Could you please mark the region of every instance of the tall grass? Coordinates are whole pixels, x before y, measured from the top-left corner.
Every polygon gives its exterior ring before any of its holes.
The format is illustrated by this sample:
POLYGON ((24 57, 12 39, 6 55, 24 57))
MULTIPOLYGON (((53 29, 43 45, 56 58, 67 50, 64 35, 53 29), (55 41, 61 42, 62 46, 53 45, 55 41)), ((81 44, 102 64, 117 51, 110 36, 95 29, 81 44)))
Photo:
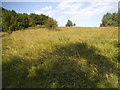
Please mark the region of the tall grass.
POLYGON ((61 26, 60 31, 50 31, 44 28, 45 29, 30 29, 22 31, 18 31, 14 32, 10 35, 7 35, 2 38, 3 42, 3 62, 2 60, 3 66, 3 87, 6 88, 12 88, 16 87, 25 88, 81 88, 79 87, 86 88, 117 88, 118 86, 118 78, 117 73, 118 63, 117 59, 118 53, 117 41, 118 35, 117 28, 113 27, 101 28, 90 28, 82 27, 84 28, 72 27, 66 27, 68 28, 62 27, 61 26))

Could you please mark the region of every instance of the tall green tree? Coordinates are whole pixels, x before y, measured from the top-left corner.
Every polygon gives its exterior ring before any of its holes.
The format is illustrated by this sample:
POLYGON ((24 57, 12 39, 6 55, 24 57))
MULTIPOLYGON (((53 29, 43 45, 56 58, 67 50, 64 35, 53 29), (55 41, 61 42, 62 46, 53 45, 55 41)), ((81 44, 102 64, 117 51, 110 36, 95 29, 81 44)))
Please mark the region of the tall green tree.
POLYGON ((39 25, 44 25, 45 22, 49 17, 45 15, 41 14, 42 15, 37 15, 33 13, 31 13, 30 16, 32 20, 32 26, 39 25))
POLYGON ((39 21, 40 21, 39 25, 44 25, 46 20, 49 18, 51 18, 43 14, 42 14, 40 15, 39 16, 39 21))
POLYGON ((39 19, 38 15, 37 15, 33 13, 31 13, 30 16, 32 20, 32 26, 34 26, 38 24, 39 24, 39 19))
POLYGON ((18 29, 24 29, 28 27, 29 27, 29 21, 30 23, 28 15, 24 13, 25 14, 18 14, 18 29))
POLYGON ((100 26, 118 26, 118 13, 107 13, 103 16, 102 20, 102 24, 101 22, 100 26))
POLYGON ((68 27, 73 26, 73 24, 71 20, 68 20, 66 26, 68 27))
POLYGON ((2 30, 6 32, 12 32, 13 27, 13 23, 11 22, 13 22, 13 18, 10 11, 3 9, 2 10, 2 27, 3 29, 2 30))

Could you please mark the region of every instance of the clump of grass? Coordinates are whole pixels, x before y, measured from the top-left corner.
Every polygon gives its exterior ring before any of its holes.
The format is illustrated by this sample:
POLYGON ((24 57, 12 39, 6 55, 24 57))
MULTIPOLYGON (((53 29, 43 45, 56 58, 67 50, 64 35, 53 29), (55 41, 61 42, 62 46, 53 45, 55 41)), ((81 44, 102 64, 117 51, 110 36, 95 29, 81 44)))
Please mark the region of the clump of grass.
POLYGON ((117 28, 89 28, 83 27, 85 28, 71 27, 70 28, 64 27, 59 27, 60 31, 58 32, 54 31, 50 31, 44 28, 38 29, 30 29, 22 31, 18 31, 14 32, 8 36, 6 35, 2 38, 3 40, 3 56, 2 54, 3 60, 3 88, 13 88, 17 87, 22 88, 117 88, 118 86, 118 79, 117 75, 118 63, 117 52, 118 48, 116 44, 117 40, 117 28))

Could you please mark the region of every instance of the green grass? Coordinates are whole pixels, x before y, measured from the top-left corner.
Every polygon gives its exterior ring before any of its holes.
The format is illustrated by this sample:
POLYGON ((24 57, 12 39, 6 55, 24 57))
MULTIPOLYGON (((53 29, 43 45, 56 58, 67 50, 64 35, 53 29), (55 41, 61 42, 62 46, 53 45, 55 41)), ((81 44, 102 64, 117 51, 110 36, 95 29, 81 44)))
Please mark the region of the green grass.
POLYGON ((3 68, 3 88, 13 88, 17 87, 22 88, 117 88, 118 86, 118 77, 117 73, 118 63, 117 59, 118 55, 118 39, 117 41, 118 35, 117 28, 113 27, 99 28, 78 28, 72 27, 68 28, 62 27, 61 26, 60 31, 51 31, 44 29, 46 28, 36 29, 30 29, 22 31, 16 31, 9 35, 6 35, 2 38, 3 42, 2 62, 3 68))

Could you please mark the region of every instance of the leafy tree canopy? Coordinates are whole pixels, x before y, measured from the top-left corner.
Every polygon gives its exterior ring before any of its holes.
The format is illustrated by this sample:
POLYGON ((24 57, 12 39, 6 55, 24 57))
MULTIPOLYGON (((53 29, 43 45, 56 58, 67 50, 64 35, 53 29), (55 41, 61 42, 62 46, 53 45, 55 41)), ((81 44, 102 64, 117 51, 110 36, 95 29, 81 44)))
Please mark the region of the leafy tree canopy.
POLYGON ((26 13, 21 14, 23 13, 16 13, 13 9, 12 11, 2 8, 2 31, 5 32, 9 32, 11 33, 13 31, 27 28, 31 26, 42 25, 48 25, 45 27, 52 28, 50 27, 55 27, 57 26, 57 22, 53 19, 48 16, 47 16, 43 14, 39 15, 32 13, 29 15, 26 13), (50 24, 49 22, 50 20, 50 24))
POLYGON ((102 24, 101 22, 100 26, 118 26, 118 13, 107 13, 103 16, 102 20, 102 24))

